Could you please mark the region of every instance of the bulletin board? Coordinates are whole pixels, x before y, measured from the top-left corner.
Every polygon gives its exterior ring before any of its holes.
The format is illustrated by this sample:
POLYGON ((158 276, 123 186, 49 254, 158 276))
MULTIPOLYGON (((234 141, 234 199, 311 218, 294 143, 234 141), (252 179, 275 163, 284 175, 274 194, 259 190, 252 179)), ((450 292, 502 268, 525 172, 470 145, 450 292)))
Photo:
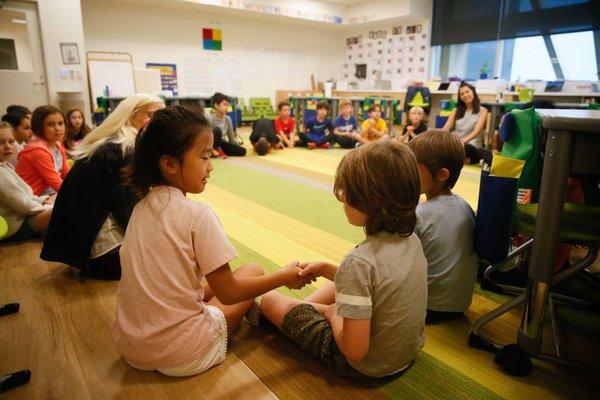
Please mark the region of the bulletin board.
POLYGON ((105 88, 108 86, 110 97, 126 97, 136 93, 133 64, 131 54, 127 53, 111 52, 88 52, 86 55, 88 70, 88 76, 89 88, 91 100, 90 105, 96 106, 96 98, 104 95, 105 88))
POLYGON ((410 24, 394 26, 387 29, 371 30, 355 36, 347 38, 344 59, 338 80, 347 81, 365 80, 363 87, 368 88, 373 86, 375 81, 390 81, 402 84, 417 80, 425 80, 427 76, 427 70, 430 48, 427 27, 425 23, 414 23, 410 24))

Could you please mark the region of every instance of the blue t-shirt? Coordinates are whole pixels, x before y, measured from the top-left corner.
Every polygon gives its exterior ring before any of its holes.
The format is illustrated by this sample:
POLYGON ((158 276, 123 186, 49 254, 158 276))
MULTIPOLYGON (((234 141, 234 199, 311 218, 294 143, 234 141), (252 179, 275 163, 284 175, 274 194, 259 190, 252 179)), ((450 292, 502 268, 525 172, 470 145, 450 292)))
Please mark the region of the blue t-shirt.
POLYGON ((307 122, 305 127, 307 135, 310 139, 316 142, 320 141, 326 133, 326 131, 332 132, 333 128, 331 122, 327 117, 323 122, 318 122, 317 117, 313 117, 307 122))
POLYGON ((341 114, 333 122, 333 128, 338 128, 339 131, 344 132, 350 132, 358 130, 358 124, 356 119, 354 115, 350 115, 350 118, 346 120, 341 114))

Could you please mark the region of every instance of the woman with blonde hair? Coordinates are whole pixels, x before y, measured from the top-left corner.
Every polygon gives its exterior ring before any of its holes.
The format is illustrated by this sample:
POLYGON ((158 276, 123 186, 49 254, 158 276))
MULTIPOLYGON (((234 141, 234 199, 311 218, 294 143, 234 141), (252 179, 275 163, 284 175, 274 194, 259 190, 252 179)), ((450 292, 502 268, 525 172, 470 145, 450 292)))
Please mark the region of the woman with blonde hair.
POLYGON ((156 110, 164 108, 162 100, 154 95, 138 94, 124 99, 101 125, 89 132, 72 153, 76 161, 71 171, 64 181, 56 200, 53 213, 43 246, 41 258, 49 261, 61 262, 82 270, 90 277, 102 279, 119 279, 121 272, 119 257, 119 251, 130 216, 138 198, 123 185, 121 171, 131 160, 136 138, 139 131, 156 110))

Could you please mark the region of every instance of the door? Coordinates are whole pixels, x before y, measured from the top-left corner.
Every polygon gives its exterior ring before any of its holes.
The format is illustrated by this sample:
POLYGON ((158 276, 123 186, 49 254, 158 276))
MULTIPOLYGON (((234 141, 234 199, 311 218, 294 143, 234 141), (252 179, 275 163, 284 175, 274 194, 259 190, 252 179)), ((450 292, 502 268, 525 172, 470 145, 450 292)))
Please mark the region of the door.
POLYGON ((37 4, 17 1, 8 1, 3 3, 0 13, 0 114, 4 114, 7 106, 13 104, 23 105, 32 110, 36 107, 48 103, 48 96, 46 84, 37 10, 37 4))

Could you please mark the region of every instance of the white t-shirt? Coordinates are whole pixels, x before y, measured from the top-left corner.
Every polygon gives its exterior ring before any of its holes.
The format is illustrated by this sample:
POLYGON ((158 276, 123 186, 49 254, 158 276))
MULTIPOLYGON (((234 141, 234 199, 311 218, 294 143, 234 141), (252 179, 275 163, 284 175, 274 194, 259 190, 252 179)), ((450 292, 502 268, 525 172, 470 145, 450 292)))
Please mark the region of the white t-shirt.
POLYGON ((237 257, 237 253, 227 238, 217 216, 209 206, 187 199, 180 190, 167 186, 160 186, 152 189, 149 194, 136 205, 129 222, 120 252, 122 275, 118 290, 116 318, 112 327, 112 335, 120 352, 127 360, 139 367, 157 369, 181 366, 201 358, 219 336, 219 325, 202 300, 204 296, 202 281, 205 276, 237 257))
POLYGON ((465 312, 471 303, 478 268, 477 257, 474 250, 474 231, 475 217, 473 211, 465 200, 458 196, 454 195, 441 195, 418 205, 416 210, 418 218, 416 232, 420 239, 428 262, 428 311, 465 312))

